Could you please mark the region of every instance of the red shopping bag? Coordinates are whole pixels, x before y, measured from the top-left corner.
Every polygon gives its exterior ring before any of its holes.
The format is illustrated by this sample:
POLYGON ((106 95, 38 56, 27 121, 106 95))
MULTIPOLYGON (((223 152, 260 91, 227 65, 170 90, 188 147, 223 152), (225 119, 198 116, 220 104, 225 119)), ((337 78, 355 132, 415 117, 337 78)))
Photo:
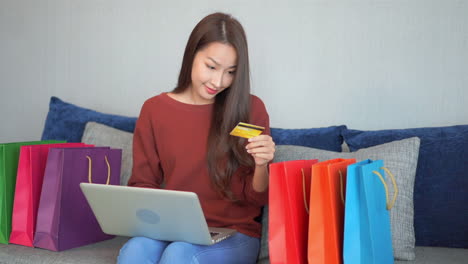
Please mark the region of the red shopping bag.
POLYGON ((310 202, 310 211, 308 237, 308 261, 312 264, 339 264, 343 263, 342 258, 343 229, 344 213, 344 194, 346 178, 347 166, 356 162, 356 159, 334 159, 317 163, 312 166, 312 174, 310 202))
POLYGON ((272 264, 281 263, 294 264, 307 263, 307 247, 308 209, 309 193, 311 174, 311 166, 319 161, 315 160, 298 160, 274 163, 270 164, 269 203, 269 236, 268 234, 270 261, 272 264))
POLYGON ((83 143, 62 143, 58 144, 50 144, 22 146, 20 151, 15 191, 12 215, 12 231, 10 235, 9 242, 26 246, 33 247, 33 236, 35 229, 37 212, 42 186, 42 185, 49 149, 59 147, 63 148, 80 147, 91 147, 94 145, 87 145, 83 143))

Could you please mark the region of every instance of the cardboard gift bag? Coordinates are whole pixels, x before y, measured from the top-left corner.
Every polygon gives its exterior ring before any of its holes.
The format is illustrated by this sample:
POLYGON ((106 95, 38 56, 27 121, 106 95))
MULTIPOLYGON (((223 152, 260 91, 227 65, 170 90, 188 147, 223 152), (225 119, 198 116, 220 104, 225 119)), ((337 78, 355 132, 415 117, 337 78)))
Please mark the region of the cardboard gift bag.
POLYGON ((56 251, 60 251, 93 243, 109 239, 115 236, 104 234, 79 186, 81 182, 119 185, 121 165, 122 150, 105 147, 96 147, 94 148, 56 148, 50 149, 48 157, 38 211, 36 229, 33 246, 56 251))
POLYGON ((346 178, 347 166, 356 162, 355 159, 333 159, 320 162, 312 166, 312 177, 310 193, 310 206, 308 246, 308 261, 312 264, 316 263, 323 264, 342 264, 343 219, 344 211, 344 193, 346 182, 346 178))
POLYGON ((11 143, 6 143, 0 144, 0 243, 7 244, 11 233, 11 219, 14 196, 20 149, 21 146, 65 142, 65 141, 49 140, 45 141, 17 142, 11 143))
POLYGON ((348 167, 348 180, 346 190, 346 198, 344 230, 344 235, 343 256, 345 263, 368 264, 378 263, 381 264, 389 264, 394 263, 389 210, 394 206, 398 192, 395 180, 392 174, 385 168, 382 160, 373 161, 371 160, 365 160, 348 167), (384 176, 386 171, 390 178, 395 190, 393 199, 390 202, 389 195, 389 191, 384 176))
POLYGON ((35 229, 37 212, 45 169, 47 161, 48 152, 50 148, 81 147, 91 147, 94 145, 87 145, 83 143, 62 143, 60 144, 51 144, 37 145, 21 146, 20 150, 17 175, 12 215, 12 227, 9 242, 26 246, 33 247, 33 237, 35 229))
POLYGON ((269 203, 269 233, 268 237, 269 243, 270 261, 272 264, 281 263, 296 264, 303 263, 307 263, 307 245, 308 213, 308 207, 311 172, 311 166, 319 161, 316 160, 295 160, 291 161, 281 162, 270 164, 269 203))

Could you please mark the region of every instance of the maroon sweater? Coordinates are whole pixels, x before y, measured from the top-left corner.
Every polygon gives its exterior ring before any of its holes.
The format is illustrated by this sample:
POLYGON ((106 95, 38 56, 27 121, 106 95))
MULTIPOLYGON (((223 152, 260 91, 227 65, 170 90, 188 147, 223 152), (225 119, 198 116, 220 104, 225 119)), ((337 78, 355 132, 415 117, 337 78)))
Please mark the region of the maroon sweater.
MULTIPOLYGON (((256 192, 252 186, 253 173, 243 180, 239 177, 239 169, 233 176, 231 187, 233 193, 236 198, 241 200, 240 203, 234 203, 220 196, 211 186, 206 157, 207 149, 207 141, 213 109, 213 104, 203 105, 194 105, 182 103, 169 97, 166 92, 145 101, 136 124, 133 142, 133 166, 132 175, 128 183, 129 186, 160 188, 162 183, 165 182, 165 189, 197 192, 204 213, 209 226, 233 228, 242 233, 255 237, 260 237, 262 225, 253 219, 261 214, 261 207, 268 202, 268 189, 263 192, 256 192)), ((266 128, 264 134, 270 134, 269 123, 269 117, 262 101, 258 97, 251 95, 251 113, 249 122, 266 128)))

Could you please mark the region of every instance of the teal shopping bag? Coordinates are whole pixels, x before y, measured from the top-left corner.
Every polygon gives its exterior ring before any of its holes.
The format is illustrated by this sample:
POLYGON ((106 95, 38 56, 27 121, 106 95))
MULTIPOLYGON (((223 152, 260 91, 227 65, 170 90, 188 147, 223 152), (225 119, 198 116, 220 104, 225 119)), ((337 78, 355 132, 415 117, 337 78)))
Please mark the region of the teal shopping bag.
POLYGON ((385 168, 382 160, 373 161, 371 160, 365 160, 347 167, 347 177, 344 226, 343 257, 344 263, 369 264, 379 263, 380 264, 390 264, 394 263, 391 234, 390 217, 389 211, 394 204, 398 190, 393 175, 385 168), (395 190, 395 194, 392 201, 389 201, 388 193, 388 187, 385 181, 384 174, 384 170, 391 179, 395 190))
POLYGON ((360 202, 361 198, 360 187, 362 182, 359 171, 359 166, 370 163, 369 159, 348 166, 347 169, 345 210, 344 219, 343 255, 344 263, 372 263, 370 259, 363 259, 366 257, 361 254, 362 245, 361 241, 361 237, 369 237, 368 233, 364 233, 369 229, 362 229, 361 226, 368 226, 368 218, 366 217, 361 218, 361 209, 360 202))
POLYGON ((33 145, 53 143, 61 143, 66 141, 47 140, 47 141, 20 142, 0 144, 0 243, 8 244, 8 242, 11 230, 11 222, 13 202, 18 164, 20 147, 27 145, 33 145))

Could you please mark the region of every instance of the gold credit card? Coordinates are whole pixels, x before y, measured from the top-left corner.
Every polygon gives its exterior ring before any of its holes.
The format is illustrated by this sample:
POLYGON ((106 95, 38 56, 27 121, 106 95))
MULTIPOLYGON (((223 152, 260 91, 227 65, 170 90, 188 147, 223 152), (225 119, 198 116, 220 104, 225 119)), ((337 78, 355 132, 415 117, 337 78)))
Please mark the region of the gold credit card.
POLYGON ((230 135, 235 136, 246 138, 251 138, 259 135, 266 129, 263 127, 254 125, 246 123, 240 122, 239 122, 237 126, 230 132, 230 135))

